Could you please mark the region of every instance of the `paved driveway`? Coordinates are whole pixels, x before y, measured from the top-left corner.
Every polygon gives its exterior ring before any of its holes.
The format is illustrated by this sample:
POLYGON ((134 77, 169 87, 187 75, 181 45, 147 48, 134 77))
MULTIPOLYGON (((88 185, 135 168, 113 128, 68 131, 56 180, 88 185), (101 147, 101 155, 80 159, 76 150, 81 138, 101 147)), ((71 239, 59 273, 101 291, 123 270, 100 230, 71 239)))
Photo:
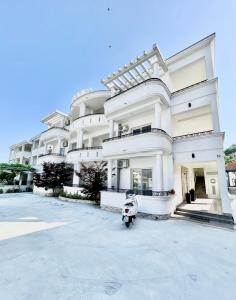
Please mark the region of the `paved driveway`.
POLYGON ((166 300, 179 299, 236 300, 236 232, 204 226, 199 224, 177 220, 157 221, 138 219, 134 227, 128 230, 121 225, 121 218, 119 214, 103 211, 95 207, 84 204, 65 203, 53 198, 45 198, 30 194, 0 195, 0 300, 28 300, 117 299, 156 299, 166 300))

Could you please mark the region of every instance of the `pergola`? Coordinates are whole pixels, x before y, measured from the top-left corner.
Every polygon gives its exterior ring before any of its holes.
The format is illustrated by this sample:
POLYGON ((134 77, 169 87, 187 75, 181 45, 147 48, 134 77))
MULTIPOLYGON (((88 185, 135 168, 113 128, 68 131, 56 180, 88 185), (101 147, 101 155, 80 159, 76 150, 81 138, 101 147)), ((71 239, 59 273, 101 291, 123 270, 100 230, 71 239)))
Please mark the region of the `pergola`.
POLYGON ((126 90, 146 80, 152 78, 159 78, 161 73, 167 71, 167 67, 161 54, 156 44, 154 44, 152 49, 148 52, 144 51, 142 56, 138 56, 134 61, 132 61, 128 64, 124 65, 124 67, 118 69, 118 71, 110 75, 105 79, 101 81, 106 87, 112 91, 114 95, 121 92, 126 90))

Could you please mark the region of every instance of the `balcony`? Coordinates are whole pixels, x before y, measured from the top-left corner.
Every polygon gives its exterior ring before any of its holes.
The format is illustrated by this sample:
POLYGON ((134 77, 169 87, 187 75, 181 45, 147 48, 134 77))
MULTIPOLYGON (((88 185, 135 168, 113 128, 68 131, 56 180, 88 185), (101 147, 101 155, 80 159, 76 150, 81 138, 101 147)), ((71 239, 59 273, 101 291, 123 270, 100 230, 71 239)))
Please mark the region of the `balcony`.
POLYGON ((88 131, 92 131, 99 127, 99 128, 103 127, 108 126, 108 122, 104 114, 100 113, 95 113, 97 114, 90 114, 80 117, 73 121, 70 128, 71 130, 75 130, 79 128, 85 129, 88 131))
POLYGON ((221 132, 217 133, 211 130, 209 131, 205 131, 173 137, 173 149, 174 157, 176 162, 198 162, 211 161, 216 160, 219 155, 221 156, 223 152, 222 152, 224 133, 221 132))
POLYGON ((164 130, 156 128, 152 128, 149 132, 132 133, 118 136, 104 140, 103 145, 103 153, 104 157, 123 158, 131 156, 129 155, 135 156, 146 155, 150 155, 158 151, 161 151, 169 153, 172 152, 172 139, 164 130))
POLYGON ((93 147, 88 147, 72 149, 67 152, 67 161, 71 163, 73 163, 81 161, 93 161, 102 160, 103 158, 102 151, 102 147, 100 146, 97 146, 93 147))
POLYGON ((68 129, 61 127, 53 127, 49 128, 41 133, 40 139, 41 141, 45 141, 60 138, 58 137, 67 139, 69 131, 68 129))
POLYGON ((159 79, 155 78, 151 78, 136 85, 125 91, 110 98, 105 102, 104 106, 106 115, 113 119, 118 118, 129 116, 130 113, 138 112, 139 113, 148 108, 149 110, 159 98, 165 104, 169 105, 170 101, 170 93, 168 89, 164 83, 159 79))
POLYGON ((38 165, 44 163, 42 162, 47 162, 60 163, 65 161, 65 155, 58 153, 47 153, 45 154, 40 154, 38 157, 37 165, 38 163, 38 165))

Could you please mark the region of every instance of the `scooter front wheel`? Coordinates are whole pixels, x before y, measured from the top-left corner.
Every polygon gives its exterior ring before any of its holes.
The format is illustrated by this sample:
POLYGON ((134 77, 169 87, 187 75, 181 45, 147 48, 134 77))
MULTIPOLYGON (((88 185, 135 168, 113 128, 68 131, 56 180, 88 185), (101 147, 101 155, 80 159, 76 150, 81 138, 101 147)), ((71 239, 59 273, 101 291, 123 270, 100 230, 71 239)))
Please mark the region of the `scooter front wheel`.
POLYGON ((130 222, 125 222, 126 227, 129 228, 130 224, 130 222))

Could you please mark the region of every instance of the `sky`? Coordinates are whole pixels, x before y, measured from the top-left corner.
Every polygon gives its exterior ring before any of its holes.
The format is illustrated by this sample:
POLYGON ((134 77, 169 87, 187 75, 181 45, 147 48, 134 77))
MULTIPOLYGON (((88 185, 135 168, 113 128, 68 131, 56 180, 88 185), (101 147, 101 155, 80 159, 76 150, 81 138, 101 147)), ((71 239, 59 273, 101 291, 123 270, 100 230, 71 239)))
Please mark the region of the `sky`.
POLYGON ((236 0, 215 1, 190 0, 147 0, 143 1, 137 0, 88 0, 84 1, 74 0, 0 0, 0 153, 0 162, 8 161, 9 146, 20 141, 31 138, 45 129, 40 119, 57 109, 68 113, 72 97, 77 91, 88 88, 99 89, 105 89, 99 81, 140 54, 145 50, 149 50, 155 42, 158 45, 164 58, 168 57, 210 34, 216 31, 216 73, 219 79, 219 94, 221 130, 226 132, 225 137, 225 148, 236 142, 236 0))

